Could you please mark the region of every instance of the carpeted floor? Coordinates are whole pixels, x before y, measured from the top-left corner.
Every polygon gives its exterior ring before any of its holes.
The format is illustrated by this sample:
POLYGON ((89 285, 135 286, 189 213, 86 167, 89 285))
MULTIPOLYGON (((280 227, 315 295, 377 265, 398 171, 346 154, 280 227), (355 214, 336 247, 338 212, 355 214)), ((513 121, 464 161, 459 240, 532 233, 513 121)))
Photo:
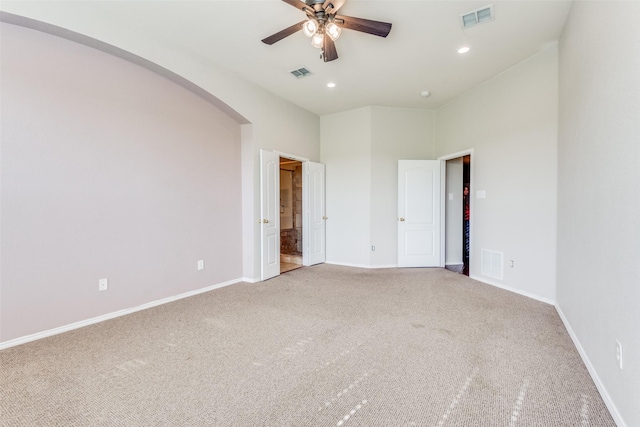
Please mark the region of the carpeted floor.
POLYGON ((371 270, 325 265, 299 269, 260 284, 238 284, 0 352, 0 426, 494 426, 615 426, 587 371, 553 307, 441 269, 397 269, 371 270))

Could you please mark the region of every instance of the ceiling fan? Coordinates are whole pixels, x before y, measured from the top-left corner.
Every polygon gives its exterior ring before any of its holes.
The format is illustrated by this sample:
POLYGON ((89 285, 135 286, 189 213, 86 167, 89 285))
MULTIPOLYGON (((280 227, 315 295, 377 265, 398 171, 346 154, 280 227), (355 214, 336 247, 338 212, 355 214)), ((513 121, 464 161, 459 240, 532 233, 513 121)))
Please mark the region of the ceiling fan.
POLYGON ((310 37, 312 46, 322 49, 322 57, 325 63, 338 58, 334 41, 339 37, 343 28, 362 32, 386 38, 390 31, 393 24, 360 18, 338 15, 337 12, 347 0, 281 0, 286 3, 299 9, 306 13, 307 19, 288 27, 262 40, 266 44, 271 45, 298 31, 302 30, 306 36, 310 37))

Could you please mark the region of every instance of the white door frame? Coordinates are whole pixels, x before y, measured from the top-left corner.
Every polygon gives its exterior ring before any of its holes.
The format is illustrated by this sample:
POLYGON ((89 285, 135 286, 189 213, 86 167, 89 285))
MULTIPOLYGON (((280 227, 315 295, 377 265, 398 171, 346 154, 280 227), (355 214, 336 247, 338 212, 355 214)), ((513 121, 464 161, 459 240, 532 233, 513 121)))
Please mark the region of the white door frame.
MULTIPOLYGON (((263 150, 266 151, 270 151, 279 156, 304 163, 311 162, 308 158, 276 150, 263 150)), ((309 249, 307 242, 303 242, 303 259, 308 261, 302 265, 309 265, 308 259, 310 258, 308 253, 309 249)), ((306 229, 310 226, 303 220, 303 238, 308 236, 309 230, 306 229)), ((308 189, 304 187, 308 184, 308 180, 303 180, 303 194, 308 193, 308 189)), ((305 218, 307 211, 308 207, 303 202, 303 208, 302 217, 305 218)), ((261 264, 264 257, 261 254, 261 264)), ((279 191, 279 188, 276 190, 279 191)))
MULTIPOLYGON (((474 210, 473 206, 474 202, 473 191, 475 179, 474 178, 474 149, 472 148, 438 157, 441 162, 441 241, 441 266, 445 267, 445 260, 446 254, 445 250, 446 236, 446 216, 445 212, 446 200, 446 193, 445 189, 446 181, 446 161, 470 155, 470 185, 469 192, 470 196, 469 201, 470 215, 469 220, 470 234, 469 238, 470 258, 471 260, 471 256, 474 230, 473 222, 474 210)), ((471 262, 469 268, 469 276, 471 276, 471 262)))
POLYGON ((284 157, 293 160, 299 161, 303 163, 309 161, 310 161, 310 159, 303 157, 283 152, 275 150, 271 150, 276 154, 277 154, 281 157, 284 157))

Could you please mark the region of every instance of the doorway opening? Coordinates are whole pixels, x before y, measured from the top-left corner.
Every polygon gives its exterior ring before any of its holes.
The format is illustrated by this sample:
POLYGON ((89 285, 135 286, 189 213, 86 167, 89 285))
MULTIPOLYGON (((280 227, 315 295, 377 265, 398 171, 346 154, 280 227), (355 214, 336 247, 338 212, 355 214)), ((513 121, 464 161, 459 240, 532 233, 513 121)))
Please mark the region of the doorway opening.
POLYGON ((452 156, 446 159, 445 168, 445 192, 446 196, 445 205, 445 268, 452 271, 469 276, 470 272, 471 252, 471 224, 472 208, 471 157, 470 153, 461 153, 457 156, 452 156))
POLYGON ((463 269, 462 274, 469 276, 470 246, 470 216, 471 182, 470 184, 471 178, 470 170, 471 156, 467 155, 463 157, 463 269))
POLYGON ((288 255, 284 262, 294 265, 287 268, 298 268, 303 265, 309 266, 325 262, 326 255, 325 198, 325 165, 292 155, 260 149, 260 216, 258 222, 260 226, 260 279, 264 281, 281 274, 281 254, 288 255), (281 234, 284 234, 285 249, 282 249, 281 234), (281 194, 281 170, 282 168, 283 186, 281 194), (282 216, 285 223, 283 228, 280 223, 282 216))
POLYGON ((280 157, 279 161, 280 167, 280 201, 279 205, 280 223, 280 273, 286 272, 299 268, 303 266, 303 181, 302 162, 284 157, 280 157))

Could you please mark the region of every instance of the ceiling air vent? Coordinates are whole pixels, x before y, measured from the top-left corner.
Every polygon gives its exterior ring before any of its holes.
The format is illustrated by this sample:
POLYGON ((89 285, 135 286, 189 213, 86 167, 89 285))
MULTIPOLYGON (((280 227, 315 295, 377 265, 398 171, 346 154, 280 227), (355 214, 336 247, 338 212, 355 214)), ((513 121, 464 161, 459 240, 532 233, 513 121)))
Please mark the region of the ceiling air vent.
POLYGON ((482 23, 489 22, 494 20, 493 5, 490 5, 467 13, 460 16, 461 20, 461 24, 463 28, 468 28, 482 23))
POLYGON ((309 70, 304 67, 290 71, 291 74, 297 78, 300 79, 312 74, 309 70))

